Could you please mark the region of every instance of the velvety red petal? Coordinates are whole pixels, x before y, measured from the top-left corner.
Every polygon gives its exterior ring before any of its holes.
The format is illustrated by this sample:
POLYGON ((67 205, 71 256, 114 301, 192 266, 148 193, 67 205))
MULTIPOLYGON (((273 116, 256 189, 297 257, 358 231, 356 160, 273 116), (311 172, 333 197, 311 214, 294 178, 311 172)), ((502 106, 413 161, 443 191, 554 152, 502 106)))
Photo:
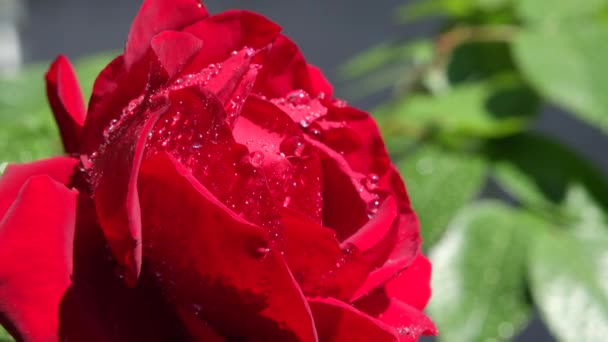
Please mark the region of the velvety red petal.
POLYGON ((340 154, 317 140, 307 138, 306 141, 314 147, 321 159, 321 165, 323 177, 323 226, 333 229, 336 233, 339 241, 344 241, 362 227, 377 210, 381 204, 380 200, 364 187, 362 183, 366 176, 353 171, 348 164, 340 154))
POLYGON ((15 336, 25 341, 58 341, 58 310, 61 299, 69 285, 72 272, 72 246, 76 216, 77 192, 69 190, 63 185, 46 176, 36 176, 29 179, 22 188, 6 215, 0 222, 0 315, 8 321, 8 327, 15 336))
POLYGON ((89 104, 87 117, 84 128, 81 146, 81 153, 86 154, 90 154, 97 151, 104 140, 104 131, 110 126, 112 121, 120 118, 130 101, 136 99, 145 92, 148 81, 150 66, 150 62, 147 58, 134 65, 127 71, 123 56, 119 56, 110 63, 98 76, 94 84, 92 95, 89 104))
POLYGON ((177 315, 165 301, 162 291, 155 282, 155 278, 145 267, 135 288, 128 288, 123 281, 119 265, 115 262, 107 245, 101 228, 96 224, 96 215, 94 205, 88 197, 83 196, 78 200, 77 221, 74 243, 74 265, 71 285, 63 297, 59 308, 52 312, 59 315, 59 335, 61 341, 120 342, 167 341, 184 341, 189 337, 186 329, 177 315))
POLYGON ((424 309, 431 295, 430 280, 431 282, 431 263, 424 255, 420 254, 413 262, 413 263, 395 277, 385 284, 385 290, 388 296, 399 300, 420 310, 424 309))
POLYGON ((179 74, 196 54, 199 52, 203 44, 202 40, 191 34, 177 31, 164 31, 153 37, 150 44, 153 51, 163 71, 163 83, 179 74))
POLYGON ((290 269, 306 296, 312 297, 321 296, 329 296, 347 301, 357 288, 361 285, 369 270, 367 262, 358 249, 352 246, 341 248, 332 230, 321 226, 295 211, 285 208, 282 211, 282 219, 285 235, 285 258, 290 269))
POLYGON ((255 86, 255 91, 270 98, 276 98, 283 97, 293 90, 302 89, 313 96, 317 96, 318 92, 313 86, 306 61, 296 45, 290 39, 281 34, 274 42, 270 51, 266 57, 261 71, 255 86))
POLYGON ((420 310, 397 299, 387 297, 383 290, 378 290, 359 300, 354 303, 355 307, 371 316, 376 318, 388 326, 398 337, 398 342, 416 342, 422 336, 437 335, 437 330, 432 321, 420 310))
POLYGON ((202 50, 187 68, 185 73, 195 73, 208 66, 209 64, 224 61, 234 51, 238 51, 246 47, 256 50, 264 48, 274 41, 279 34, 281 29, 279 26, 260 15, 249 11, 237 10, 228 10, 198 22, 184 29, 184 32, 188 32, 193 34, 203 40, 204 46, 202 50))
POLYGON ((306 143, 298 126, 282 111, 272 103, 256 97, 249 97, 246 102, 241 116, 236 123, 233 132, 235 139, 239 142, 246 145, 251 153, 250 158, 251 162, 261 167, 267 179, 267 186, 270 190, 277 205, 291 208, 300 212, 307 216, 317 223, 321 223, 323 201, 321 189, 322 175, 319 159, 311 147, 306 143))
POLYGON ((419 254, 407 268, 403 269, 402 265, 388 263, 381 267, 370 273, 365 282, 357 291, 353 296, 351 300, 358 300, 379 289, 383 290, 387 297, 391 298, 395 298, 421 310, 425 307, 431 295, 430 280, 431 282, 431 265, 424 255, 419 254))
POLYGON ((347 304, 338 300, 331 298, 310 298, 309 302, 314 318, 320 342, 395 342, 400 341, 390 327, 347 304))
POLYGON ((333 87, 331 84, 323 74, 321 70, 317 67, 308 63, 308 70, 309 76, 311 80, 312 85, 313 93, 319 95, 324 94, 320 97, 331 98, 333 94, 333 87))
POLYGON ((70 183, 71 178, 78 163, 78 159, 67 157, 52 157, 54 158, 21 164, 9 164, 0 178, 0 220, 3 218, 6 212, 15 199, 19 191, 25 182, 31 177, 35 176, 46 175, 50 177, 54 180, 62 184, 66 184, 70 183))
POLYGON ((54 114, 62 139, 65 151, 68 153, 77 153, 79 152, 83 126, 85 121, 86 113, 85 105, 77 79, 73 69, 67 58, 61 54, 51 65, 45 76, 46 80, 46 88, 48 100, 54 114))
POLYGON ((144 153, 148 133, 152 130, 158 119, 168 108, 167 104, 151 109, 147 109, 142 105, 136 108, 133 113, 123 119, 109 135, 106 142, 102 147, 91 171, 93 177, 94 197, 99 220, 108 242, 118 262, 125 267, 125 279, 132 287, 136 282, 141 269, 141 223, 139 203, 139 198, 136 185, 138 172, 144 153))
POLYGON ((322 139, 323 143, 342 154, 352 169, 365 175, 374 175, 377 177, 382 176, 389 171, 391 163, 379 130, 373 118, 367 113, 352 107, 339 107, 332 105, 326 103, 327 109, 327 114, 318 121, 321 129, 322 139))
POLYGON ((132 24, 128 37, 125 49, 125 63, 128 69, 145 55, 150 47, 150 43, 153 37, 161 32, 171 30, 179 30, 183 28, 207 17, 208 14, 202 3, 197 0, 145 0, 142 5, 132 24))
POLYGON ((162 152, 145 161, 141 169, 140 186, 145 255, 153 272, 176 306, 189 311, 200 319, 202 324, 208 324, 228 339, 253 339, 263 341, 316 341, 316 335, 307 303, 279 253, 271 248, 264 230, 241 219, 196 180, 188 170, 169 155, 162 152))

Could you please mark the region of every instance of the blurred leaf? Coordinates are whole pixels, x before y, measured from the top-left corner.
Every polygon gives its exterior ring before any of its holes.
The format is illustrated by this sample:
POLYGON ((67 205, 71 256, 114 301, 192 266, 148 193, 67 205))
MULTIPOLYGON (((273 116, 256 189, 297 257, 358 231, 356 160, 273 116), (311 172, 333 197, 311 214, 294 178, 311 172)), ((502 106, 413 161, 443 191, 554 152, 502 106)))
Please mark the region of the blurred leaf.
POLYGON ((534 134, 528 133, 489 142, 487 152, 494 163, 494 175, 501 186, 513 196, 522 202, 530 205, 548 207, 564 202, 568 190, 571 186, 580 185, 584 187, 603 208, 608 209, 608 180, 589 162, 569 148, 549 138, 534 134))
POLYGON ((15 341, 15 340, 0 324, 0 342, 11 342, 15 341))
MULTIPOLYGON (((515 58, 523 74, 537 90, 551 101, 573 112, 581 119, 602 129, 608 135, 608 69, 604 66, 608 60, 608 49, 601 48, 608 39, 608 23, 601 24, 577 23, 552 26, 541 29, 526 31, 516 37, 513 47, 515 58)), ((584 7, 583 2, 567 2, 568 3, 584 7)), ((566 2, 559 0, 559 4, 566 2)))
POLYGON ((464 17, 473 14, 476 10, 489 11, 494 11, 505 7, 510 4, 513 0, 419 0, 414 2, 403 5, 397 10, 397 18, 403 22, 409 22, 437 15, 443 15, 451 17, 464 17))
POLYGON ((417 40, 406 43, 386 43, 375 47, 349 60, 341 67, 340 72, 346 80, 351 80, 359 78, 355 84, 346 85, 347 90, 343 91, 351 97, 358 98, 392 87, 396 84, 416 76, 416 69, 431 62, 433 55, 433 47, 432 42, 425 40, 417 40))
POLYGON ((531 22, 554 22, 594 15, 601 10, 608 6, 608 0, 586 0, 582 1, 562 0, 516 0, 514 5, 519 16, 531 22))
POLYGON ((375 113, 380 116, 385 115, 391 117, 385 122, 381 122, 386 133, 390 134, 404 130, 421 131, 429 127, 437 127, 441 133, 449 135, 458 135, 468 137, 493 137, 509 135, 525 129, 537 110, 538 100, 526 87, 510 80, 506 82, 487 82, 461 85, 450 89, 446 92, 435 96, 418 94, 396 100, 380 107, 375 113))
MULTIPOLYGON (((16 162, 21 162, 48 157, 62 152, 62 150, 57 128, 47 102, 44 77, 48 65, 36 65, 28 68, 15 79, 0 79, 0 160, 16 162)), ((101 70, 110 60, 109 55, 105 54, 87 58, 77 62, 75 67, 85 95, 85 100, 89 97, 94 79, 101 70)))
POLYGON ((456 213, 478 194, 485 180, 485 173, 486 167, 481 159, 469 154, 452 152, 436 147, 427 145, 418 149, 412 154, 398 162, 399 168, 407 182, 408 192, 415 210, 419 218, 425 249, 427 249, 435 244, 444 232, 448 223, 456 213))
POLYGON ((497 202, 482 202, 466 208, 451 222, 445 236, 431 251, 430 256, 434 269, 432 282, 433 294, 428 309, 431 316, 438 326, 441 341, 493 341, 508 340, 525 325, 530 313, 531 306, 528 300, 525 276, 527 255, 530 242, 540 230, 545 228, 542 222, 520 211, 508 207, 497 202))
POLYGON ((432 42, 425 40, 415 40, 407 43, 385 43, 372 48, 348 60, 340 69, 340 73, 347 77, 352 78, 361 76, 379 69, 390 63, 412 61, 416 64, 428 62, 432 58, 433 50, 432 42))
POLYGON ((488 79, 500 74, 513 71, 515 67, 510 54, 510 48, 508 44, 504 42, 478 42, 459 45, 453 52, 448 65, 448 78, 452 84, 482 80, 488 79))
POLYGON ((541 238, 535 243, 531 253, 530 264, 530 276, 532 293, 536 304, 539 308, 543 319, 555 336, 562 341, 585 342, 605 341, 608 335, 608 237, 578 238, 557 232, 544 233, 541 238))
POLYGON ((565 202, 563 206, 569 217, 575 218, 572 224, 572 233, 582 237, 591 237, 601 235, 608 237, 608 218, 605 213, 590 196, 584 188, 580 186, 574 186, 568 189, 565 202))

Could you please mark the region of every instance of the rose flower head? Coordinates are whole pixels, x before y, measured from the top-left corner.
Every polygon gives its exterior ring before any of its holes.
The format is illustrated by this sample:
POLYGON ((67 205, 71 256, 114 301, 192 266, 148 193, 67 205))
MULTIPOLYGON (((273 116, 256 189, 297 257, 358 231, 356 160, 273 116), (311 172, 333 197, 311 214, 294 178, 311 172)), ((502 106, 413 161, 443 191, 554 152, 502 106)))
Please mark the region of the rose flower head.
POLYGON ((422 312, 430 296, 430 263, 420 252, 419 226, 398 171, 391 163, 373 117, 333 97, 332 88, 319 70, 307 63, 295 44, 280 32, 280 27, 258 14, 237 9, 211 16, 197 0, 145 0, 131 27, 123 54, 115 58, 97 77, 87 110, 70 64, 62 55, 52 64, 46 76, 48 98, 60 130, 67 155, 24 164, 9 165, 0 181, 0 322, 20 341, 374 341, 415 341, 422 335, 437 334, 434 325, 422 312))

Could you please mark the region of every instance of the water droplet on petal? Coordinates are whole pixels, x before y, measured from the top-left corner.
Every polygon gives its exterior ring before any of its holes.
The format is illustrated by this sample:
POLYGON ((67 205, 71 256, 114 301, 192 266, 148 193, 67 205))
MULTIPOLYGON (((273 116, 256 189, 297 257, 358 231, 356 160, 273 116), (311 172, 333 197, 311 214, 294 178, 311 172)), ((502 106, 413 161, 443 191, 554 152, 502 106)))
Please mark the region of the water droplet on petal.
POLYGON ((295 136, 284 139, 279 147, 281 155, 290 160, 294 159, 298 159, 302 157, 304 153, 306 146, 304 141, 302 137, 298 136, 295 136))
POLYGON ((370 191, 374 191, 378 186, 379 181, 380 179, 378 175, 374 173, 370 173, 366 178, 365 180, 365 184, 366 188, 370 191))
POLYGON ((306 91, 299 89, 301 90, 295 90, 289 93, 286 98, 288 102, 294 105, 302 105, 306 104, 310 102, 310 97, 307 92, 304 92, 306 91))
POLYGON ((250 156, 250 163, 255 167, 260 167, 263 163, 264 159, 264 155, 263 153, 259 151, 254 151, 256 152, 252 152, 250 156))
POLYGON ((379 208, 381 204, 380 199, 377 197, 376 197, 368 203, 366 208, 367 212, 368 218, 373 218, 378 211, 379 208))

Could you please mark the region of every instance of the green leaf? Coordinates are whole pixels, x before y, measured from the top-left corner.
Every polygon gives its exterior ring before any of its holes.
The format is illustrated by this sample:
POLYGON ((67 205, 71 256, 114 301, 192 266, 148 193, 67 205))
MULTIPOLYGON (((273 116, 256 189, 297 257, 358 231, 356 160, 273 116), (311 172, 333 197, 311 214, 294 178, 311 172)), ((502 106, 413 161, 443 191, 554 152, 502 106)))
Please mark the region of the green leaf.
MULTIPOLYGON (((551 101, 571 111, 581 119, 590 124, 597 126, 608 135, 608 70, 605 66, 608 56, 608 49, 601 48, 608 39, 608 23, 578 22, 573 22, 524 31, 515 38, 513 45, 514 56, 523 74, 537 90, 551 101)), ((587 2, 576 1, 571 3, 578 7, 587 2)), ((530 4, 535 1, 525 1, 530 4)))
POLYGON ((542 222, 529 215, 496 202, 483 202, 464 209, 451 223, 443 239, 431 250, 430 257, 433 264, 433 277, 432 282, 433 294, 428 309, 431 317, 437 324, 442 341, 495 341, 508 340, 527 323, 531 307, 528 300, 525 276, 527 255, 530 242, 539 231, 545 228, 542 222))
POLYGON ((535 243, 530 256, 530 272, 531 288, 534 300, 539 309, 544 321, 555 336, 561 341, 586 342, 605 341, 608 333, 608 237, 599 237, 583 239, 556 232, 542 234, 542 238, 535 243))
POLYGON ((514 5, 519 16, 531 22, 550 22, 562 21, 584 17, 592 16, 603 9, 608 5, 608 0, 587 0, 583 1, 561 0, 516 0, 514 5))
POLYGON ((533 207, 551 208, 558 204, 563 203, 569 188, 576 185, 581 185, 604 209, 608 209, 608 179, 588 161, 569 148, 552 139, 531 133, 527 133, 503 139, 489 141, 486 153, 493 162, 494 175, 501 186, 509 193, 523 203, 533 207))
POLYGON ((442 15, 455 18, 464 17, 474 14, 477 10, 488 11, 496 11, 508 6, 514 0, 419 0, 412 3, 408 3, 400 7, 396 12, 398 20, 404 22, 409 22, 422 19, 431 16, 442 15))
POLYGON ((574 234, 583 237, 591 237, 604 235, 608 238, 608 218, 606 214, 583 187, 577 185, 569 188, 566 197, 565 202, 563 206, 568 216, 574 218, 571 229, 574 234))
POLYGON ((0 342, 14 342, 15 340, 2 326, 1 324, 0 326, 0 342))
POLYGON ((481 82, 461 85, 450 89, 444 93, 440 93, 436 95, 426 95, 418 94, 396 100, 378 108, 374 113, 380 116, 385 115, 391 117, 381 124, 388 134, 397 133, 404 131, 423 131, 430 127, 436 127, 442 134, 469 137, 479 137, 483 138, 509 135, 524 130, 531 119, 536 113, 538 105, 538 99, 523 85, 513 80, 497 82, 481 82))
POLYGON ((515 68, 510 52, 510 46, 504 42, 477 42, 473 43, 469 43, 458 46, 453 52, 449 62, 447 71, 449 80, 452 84, 490 79, 495 76, 509 72, 513 72, 515 68))
MULTIPOLYGON (((15 79, 0 79, 0 160, 16 162, 21 162, 44 158, 63 153, 57 129, 46 98, 44 75, 48 65, 36 65, 28 68, 15 79)), ((76 71, 82 86, 85 100, 89 98, 95 77, 112 58, 107 54, 82 59, 75 64, 76 71)))
POLYGON ((435 244, 443 234, 449 222, 457 212, 476 196, 484 183, 486 166, 480 158, 462 153, 452 152, 428 145, 417 150, 398 163, 399 168, 407 182, 408 191, 412 203, 420 221, 422 236, 426 250, 435 244))

